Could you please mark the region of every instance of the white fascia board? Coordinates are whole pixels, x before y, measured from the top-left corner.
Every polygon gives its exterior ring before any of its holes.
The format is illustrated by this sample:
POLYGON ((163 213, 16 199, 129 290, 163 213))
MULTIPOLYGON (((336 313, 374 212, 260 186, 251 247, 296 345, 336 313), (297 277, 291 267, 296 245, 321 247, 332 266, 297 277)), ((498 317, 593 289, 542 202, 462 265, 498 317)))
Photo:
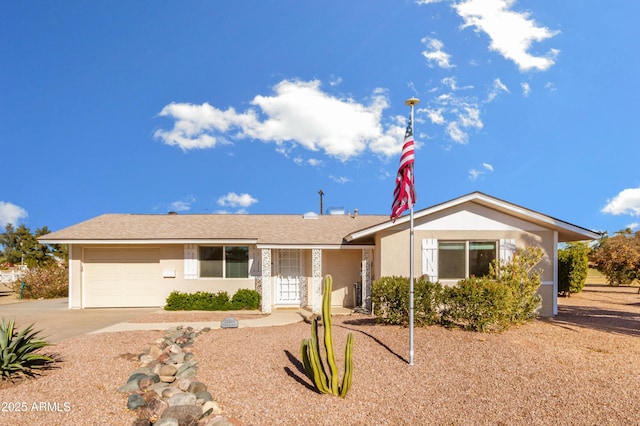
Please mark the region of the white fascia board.
POLYGON ((600 238, 601 234, 578 226, 522 207, 484 196, 480 195, 477 198, 483 201, 484 205, 488 204, 499 210, 515 216, 523 217, 532 222, 546 225, 556 231, 562 230, 577 234, 584 236, 584 240, 591 240, 600 238))
POLYGON ((134 240, 107 239, 89 240, 53 240, 39 239, 38 241, 43 244, 73 244, 92 245, 117 244, 130 245, 153 244, 228 244, 226 245, 234 244, 239 245, 256 244, 258 239, 154 239, 142 240, 138 239, 134 240))
POLYGON ((369 249, 374 247, 374 245, 318 245, 308 244, 304 245, 298 244, 259 244, 255 247, 258 249, 314 249, 329 250, 352 249, 369 249))

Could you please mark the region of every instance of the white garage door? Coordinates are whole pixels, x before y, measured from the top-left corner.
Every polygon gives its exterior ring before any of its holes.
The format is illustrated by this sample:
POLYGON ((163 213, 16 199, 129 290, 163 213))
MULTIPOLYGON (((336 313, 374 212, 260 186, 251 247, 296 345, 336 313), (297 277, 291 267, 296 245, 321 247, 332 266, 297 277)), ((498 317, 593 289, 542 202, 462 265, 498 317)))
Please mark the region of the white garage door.
POLYGON ((159 259, 159 250, 152 248, 128 248, 124 249, 108 248, 92 248, 84 250, 83 279, 84 307, 133 307, 164 306, 165 298, 159 291, 158 285, 162 282, 159 259))

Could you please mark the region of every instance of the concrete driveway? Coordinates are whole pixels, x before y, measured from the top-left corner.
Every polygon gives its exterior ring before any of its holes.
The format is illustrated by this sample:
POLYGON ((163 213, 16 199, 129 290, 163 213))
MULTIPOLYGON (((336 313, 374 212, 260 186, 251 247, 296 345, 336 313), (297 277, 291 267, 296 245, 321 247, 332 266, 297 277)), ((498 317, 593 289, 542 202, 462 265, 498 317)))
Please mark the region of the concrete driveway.
POLYGON ((68 338, 84 335, 94 331, 136 318, 159 310, 159 308, 112 308, 72 310, 68 309, 68 298, 26 301, 8 304, 0 304, 0 317, 6 320, 14 319, 19 330, 35 322, 34 330, 42 330, 41 336, 51 343, 57 343, 68 338))

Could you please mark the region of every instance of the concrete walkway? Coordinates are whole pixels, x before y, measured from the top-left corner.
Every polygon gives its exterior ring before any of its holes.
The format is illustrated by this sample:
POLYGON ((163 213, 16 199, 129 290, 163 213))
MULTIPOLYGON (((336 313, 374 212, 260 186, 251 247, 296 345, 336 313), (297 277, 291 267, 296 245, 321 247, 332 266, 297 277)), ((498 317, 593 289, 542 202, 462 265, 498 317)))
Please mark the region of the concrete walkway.
MULTIPOLYGON (((208 327, 212 329, 221 329, 221 321, 207 321, 205 322, 170 322, 148 323, 142 323, 122 322, 91 332, 91 334, 98 333, 116 332, 140 330, 165 330, 171 327, 181 325, 185 327, 190 326, 194 328, 201 328, 208 327)), ((311 312, 299 309, 293 310, 277 310, 266 316, 260 318, 250 319, 242 319, 238 320, 238 328, 259 327, 279 326, 297 323, 302 321, 311 315, 311 312)), ((229 317, 234 317, 230 313, 229 317)))

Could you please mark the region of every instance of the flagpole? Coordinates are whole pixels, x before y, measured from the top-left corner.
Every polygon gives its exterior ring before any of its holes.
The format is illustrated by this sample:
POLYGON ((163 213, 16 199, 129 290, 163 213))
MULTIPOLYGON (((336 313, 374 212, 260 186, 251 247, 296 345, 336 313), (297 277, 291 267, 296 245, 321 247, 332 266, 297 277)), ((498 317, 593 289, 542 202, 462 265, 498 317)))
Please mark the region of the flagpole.
MULTIPOLYGON (((409 316, 409 365, 414 365, 414 211, 413 204, 416 200, 412 200, 410 208, 410 251, 409 255, 410 259, 410 273, 409 316)), ((414 106, 419 103, 419 99, 413 97, 405 101, 406 105, 411 107, 410 118, 412 124, 415 129, 414 112, 414 106)))

